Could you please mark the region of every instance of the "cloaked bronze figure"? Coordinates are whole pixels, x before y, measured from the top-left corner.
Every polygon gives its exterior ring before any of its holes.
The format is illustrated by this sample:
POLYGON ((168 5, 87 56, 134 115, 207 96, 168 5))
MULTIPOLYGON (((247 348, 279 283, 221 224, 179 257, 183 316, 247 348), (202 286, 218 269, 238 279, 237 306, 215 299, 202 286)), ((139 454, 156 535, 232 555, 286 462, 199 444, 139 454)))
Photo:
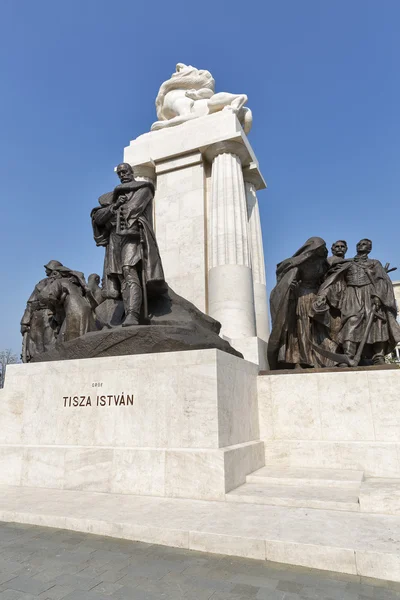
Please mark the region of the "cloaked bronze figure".
POLYGON ((94 309, 96 305, 85 282, 83 274, 79 272, 69 270, 64 267, 64 272, 62 276, 52 280, 39 295, 41 301, 46 304, 49 308, 57 317, 57 321, 59 325, 57 333, 57 342, 64 342, 72 340, 96 329, 94 314, 94 309))
POLYGON ((312 307, 323 279, 328 270, 326 242, 320 237, 312 237, 291 257, 278 264, 277 269, 277 283, 270 296, 270 303, 272 322, 272 329, 268 344, 268 360, 271 369, 284 368, 299 368, 330 365, 332 362, 314 351, 312 343, 323 344, 328 336, 324 327, 316 321, 311 319, 312 307))
POLYGON ((372 242, 368 239, 362 239, 357 245, 357 254, 352 260, 343 260, 333 265, 319 291, 316 303, 317 310, 322 311, 325 305, 327 311, 330 307, 340 311, 340 327, 337 333, 336 340, 343 350, 344 358, 343 365, 356 365, 362 357, 373 360, 373 364, 383 364, 385 355, 391 352, 400 340, 400 326, 396 321, 397 311, 392 283, 380 261, 368 257, 372 249, 372 242))
POLYGON ((46 278, 42 279, 35 287, 29 299, 23 316, 21 320, 21 331, 23 338, 22 360, 27 363, 34 357, 53 348, 58 341, 68 341, 95 329, 93 310, 95 305, 85 281, 83 273, 69 269, 56 260, 51 260, 45 266, 46 278))
POLYGON ((116 169, 121 182, 112 192, 102 195, 99 199, 100 206, 94 209, 91 214, 95 241, 98 246, 105 246, 104 277, 103 293, 105 298, 117 300, 122 297, 125 311, 125 317, 122 326, 138 325, 141 319, 142 303, 149 296, 164 293, 167 289, 157 243, 152 225, 152 202, 154 194, 154 187, 149 181, 135 181, 131 165, 122 162, 116 169))

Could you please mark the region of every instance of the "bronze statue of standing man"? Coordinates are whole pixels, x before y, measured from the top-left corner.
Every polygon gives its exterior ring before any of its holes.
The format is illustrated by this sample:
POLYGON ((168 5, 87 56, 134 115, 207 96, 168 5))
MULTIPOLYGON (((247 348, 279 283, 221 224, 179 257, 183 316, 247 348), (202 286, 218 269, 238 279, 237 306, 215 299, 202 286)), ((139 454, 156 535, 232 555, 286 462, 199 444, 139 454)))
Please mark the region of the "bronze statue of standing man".
POLYGON ((146 296, 164 293, 167 289, 158 248, 152 224, 152 202, 154 195, 154 188, 151 182, 135 180, 132 168, 128 163, 121 163, 117 168, 117 173, 121 183, 112 192, 102 195, 99 199, 100 207, 93 209, 91 214, 95 241, 98 246, 105 246, 104 277, 103 296, 117 300, 122 298, 125 312, 124 326, 139 325, 141 318, 141 313, 144 291, 146 296))

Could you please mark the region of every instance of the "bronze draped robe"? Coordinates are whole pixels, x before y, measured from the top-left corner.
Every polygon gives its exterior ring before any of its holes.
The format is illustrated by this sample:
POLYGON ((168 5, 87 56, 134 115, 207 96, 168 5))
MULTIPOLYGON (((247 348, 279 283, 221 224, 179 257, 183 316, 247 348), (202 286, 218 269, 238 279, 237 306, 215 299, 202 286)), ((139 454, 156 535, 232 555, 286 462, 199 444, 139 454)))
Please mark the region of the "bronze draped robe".
POLYGON ((327 338, 326 330, 320 323, 312 322, 310 318, 312 304, 324 275, 328 268, 326 258, 317 255, 317 251, 325 246, 325 241, 317 236, 308 240, 294 255, 278 264, 276 273, 277 283, 270 296, 270 306, 272 321, 272 329, 268 343, 268 359, 269 365, 272 370, 279 368, 279 363, 300 364, 312 366, 329 366, 332 362, 316 354, 311 346, 311 341, 319 345, 324 343, 327 338), (308 262, 316 260, 315 276, 308 277, 308 281, 301 282, 297 290, 292 290, 292 283, 302 278, 302 271, 313 272, 313 268, 305 268, 308 262))

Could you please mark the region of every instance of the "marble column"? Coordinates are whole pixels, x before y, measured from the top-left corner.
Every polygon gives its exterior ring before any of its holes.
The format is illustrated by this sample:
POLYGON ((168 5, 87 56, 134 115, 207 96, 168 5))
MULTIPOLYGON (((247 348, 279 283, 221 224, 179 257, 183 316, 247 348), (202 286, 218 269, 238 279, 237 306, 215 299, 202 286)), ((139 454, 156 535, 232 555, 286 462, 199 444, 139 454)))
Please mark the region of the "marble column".
POLYGON ((251 168, 244 169, 243 173, 245 184, 249 230, 249 243, 253 282, 256 324, 256 332, 258 337, 266 341, 268 340, 269 336, 268 299, 266 285, 265 267, 262 234, 260 219, 259 208, 256 192, 256 187, 259 181, 259 176, 257 172, 251 168))
POLYGON ((212 163, 211 182, 211 191, 208 207, 208 314, 222 323, 221 335, 231 338, 252 337, 256 335, 253 282, 249 245, 248 222, 245 187, 242 170, 242 162, 248 155, 244 144, 233 141, 215 143, 206 149, 205 156, 212 163))

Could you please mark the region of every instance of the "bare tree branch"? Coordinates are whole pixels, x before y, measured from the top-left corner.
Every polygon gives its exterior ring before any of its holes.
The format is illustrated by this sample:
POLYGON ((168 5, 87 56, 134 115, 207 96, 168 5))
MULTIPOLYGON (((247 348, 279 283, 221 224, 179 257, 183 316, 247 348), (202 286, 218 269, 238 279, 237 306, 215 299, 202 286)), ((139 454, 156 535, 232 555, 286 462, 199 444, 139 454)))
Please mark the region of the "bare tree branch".
POLYGON ((0 352, 0 388, 3 388, 5 379, 6 371, 7 364, 14 364, 20 362, 20 361, 17 355, 13 353, 11 349, 6 349, 1 351, 0 352))

